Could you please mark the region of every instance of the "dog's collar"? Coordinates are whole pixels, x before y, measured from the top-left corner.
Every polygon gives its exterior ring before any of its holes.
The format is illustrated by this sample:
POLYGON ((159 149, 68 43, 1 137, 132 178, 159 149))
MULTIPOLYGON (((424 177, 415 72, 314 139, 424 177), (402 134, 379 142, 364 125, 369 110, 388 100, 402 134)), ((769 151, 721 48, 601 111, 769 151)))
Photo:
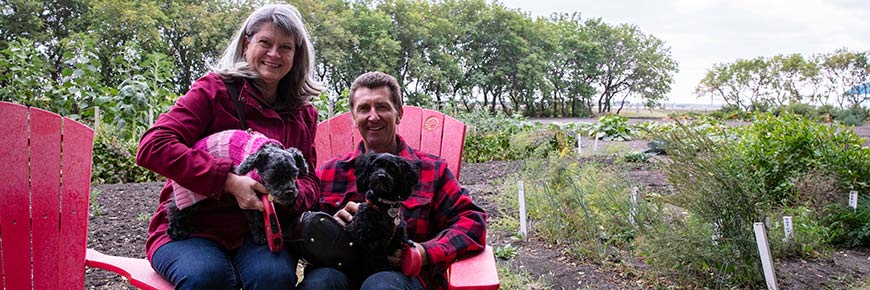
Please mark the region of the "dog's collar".
POLYGON ((369 189, 365 194, 367 203, 372 204, 372 198, 375 203, 382 204, 392 207, 395 207, 396 205, 401 203, 401 201, 396 201, 386 200, 379 197, 375 197, 373 193, 373 190, 369 189), (371 199, 368 198, 371 197, 371 199))

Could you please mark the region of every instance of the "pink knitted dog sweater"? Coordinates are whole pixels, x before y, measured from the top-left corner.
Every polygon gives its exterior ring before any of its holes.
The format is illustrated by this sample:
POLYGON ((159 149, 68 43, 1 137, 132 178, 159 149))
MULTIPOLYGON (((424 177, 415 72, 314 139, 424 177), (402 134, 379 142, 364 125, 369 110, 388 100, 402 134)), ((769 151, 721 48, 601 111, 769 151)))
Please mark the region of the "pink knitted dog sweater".
MULTIPOLYGON (((215 157, 220 158, 231 158, 234 170, 245 158, 258 151, 264 145, 268 143, 276 143, 283 147, 279 141, 269 138, 258 132, 239 130, 226 130, 211 135, 201 140, 194 144, 193 149, 203 150, 215 157)), ((209 198, 207 194, 196 193, 183 187, 176 182, 172 181, 175 202, 178 209, 184 209, 204 199, 209 198)), ((254 170, 245 174, 260 182, 260 177, 254 170)))

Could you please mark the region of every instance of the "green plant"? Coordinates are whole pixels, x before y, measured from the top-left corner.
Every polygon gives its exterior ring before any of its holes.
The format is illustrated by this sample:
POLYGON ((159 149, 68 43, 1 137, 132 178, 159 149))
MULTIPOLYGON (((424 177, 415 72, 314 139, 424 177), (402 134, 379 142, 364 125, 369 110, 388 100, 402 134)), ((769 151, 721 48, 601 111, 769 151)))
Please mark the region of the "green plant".
POLYGON ((98 197, 101 193, 101 191, 97 189, 92 189, 89 195, 89 212, 91 216, 102 216, 104 213, 103 207, 99 204, 98 199, 98 197))
POLYGON ((631 128, 628 124, 628 119, 619 115, 611 114, 599 118, 599 122, 594 124, 587 134, 592 137, 606 141, 624 141, 631 140, 632 133, 631 128))
POLYGON ((539 290, 552 289, 553 287, 544 281, 532 277, 531 273, 523 269, 517 269, 506 263, 497 263, 497 269, 499 276, 499 289, 510 290, 539 290))
POLYGON ((634 163, 648 163, 650 158, 655 155, 650 153, 646 153, 642 151, 630 151, 632 152, 627 152, 620 157, 620 161, 634 163))
POLYGON ((495 258, 496 257, 503 260, 509 260, 516 256, 518 253, 518 248, 513 246, 509 244, 507 244, 507 245, 495 247, 493 251, 494 251, 495 258))
POLYGON ((829 226, 832 232, 831 237, 833 243, 839 245, 847 247, 865 247, 870 246, 870 199, 865 196, 858 198, 858 205, 856 209, 846 206, 842 203, 833 204, 826 209, 828 215, 821 221, 829 226))
POLYGON ((523 174, 523 180, 526 180, 526 200, 529 216, 536 226, 535 232, 548 241, 572 245, 575 254, 582 257, 591 258, 602 262, 619 256, 618 248, 629 244, 634 238, 639 227, 655 216, 648 203, 642 200, 636 204, 635 224, 630 223, 630 216, 632 206, 630 190, 631 186, 619 172, 605 170, 594 164, 582 164, 572 159, 553 156, 542 160, 528 160, 526 169, 523 174))
POLYGON ((834 113, 835 119, 841 122, 846 125, 853 126, 859 126, 863 124, 866 120, 870 119, 870 110, 869 110, 857 105, 855 105, 848 108, 840 110, 836 110, 834 113))
POLYGON ((138 144, 137 140, 130 140, 121 138, 108 130, 98 130, 95 137, 92 174, 92 182, 100 184, 105 183, 116 183, 155 181, 161 177, 153 172, 144 168, 140 167, 135 164, 135 156, 138 144))

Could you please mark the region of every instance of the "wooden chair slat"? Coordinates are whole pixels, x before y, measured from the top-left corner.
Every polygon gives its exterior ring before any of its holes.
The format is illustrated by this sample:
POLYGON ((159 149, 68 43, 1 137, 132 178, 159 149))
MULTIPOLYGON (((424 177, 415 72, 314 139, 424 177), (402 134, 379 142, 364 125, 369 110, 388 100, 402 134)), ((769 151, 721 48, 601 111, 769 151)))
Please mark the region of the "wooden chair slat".
POLYGON ((448 166, 457 179, 459 179, 462 162, 462 157, 464 145, 466 129, 465 124, 454 118, 444 115, 444 125, 441 150, 440 156, 448 162, 448 166))
POLYGON ((422 108, 411 106, 403 106, 403 116, 400 121, 398 129, 398 134, 402 136, 408 145, 413 149, 420 150, 421 142, 421 136, 422 108))
POLYGON ((34 289, 60 289, 63 284, 59 284, 60 279, 59 260, 61 256, 60 249, 60 239, 58 233, 61 202, 61 137, 62 119, 59 115, 39 109, 30 109, 30 163, 32 214, 32 229, 34 289))
POLYGON ((444 114, 432 110, 424 109, 421 113, 421 123, 418 129, 421 136, 421 141, 419 149, 421 151, 444 157, 441 153, 442 143, 448 140, 443 140, 444 120, 444 114))
POLYGON ((0 161, 3 165, 0 170, 4 180, 0 184, 0 203, 4 208, 0 212, 0 237, 2 249, 0 256, 2 260, 3 285, 8 289, 32 289, 30 243, 29 198, 28 169, 28 108, 20 105, 8 103, 0 103, 0 115, 4 116, 4 126, 0 126, 0 147, 5 151, 0 156, 0 161))
POLYGON ((85 256, 88 220, 88 204, 89 200, 91 167, 93 144, 93 130, 68 118, 64 118, 62 149, 63 153, 62 162, 62 204, 60 234, 60 238, 63 242, 61 249, 62 255, 59 272, 67 274, 61 276, 61 285, 84 285, 84 276, 85 256))

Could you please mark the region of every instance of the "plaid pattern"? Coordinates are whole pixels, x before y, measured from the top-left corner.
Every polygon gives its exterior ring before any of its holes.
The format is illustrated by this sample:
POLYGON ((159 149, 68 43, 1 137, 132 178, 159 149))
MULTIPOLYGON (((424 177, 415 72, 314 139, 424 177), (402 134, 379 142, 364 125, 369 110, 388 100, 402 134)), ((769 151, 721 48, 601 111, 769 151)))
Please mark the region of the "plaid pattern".
MULTIPOLYGON (((447 289, 446 272, 447 267, 460 257, 481 251, 486 243, 486 214, 481 208, 474 204, 467 191, 461 187, 444 160, 436 156, 413 151, 399 135, 398 140, 399 156, 407 159, 421 168, 420 181, 410 198, 402 203, 401 214, 406 223, 409 238, 421 244, 426 250, 430 264, 423 268, 420 277, 427 289, 447 289)), ((320 205, 323 210, 331 214, 342 208, 348 201, 365 202, 365 194, 356 192, 356 181, 353 164, 357 156, 364 153, 364 146, 361 141, 355 151, 341 157, 328 160, 316 170, 321 182, 321 194, 320 205)))
MULTIPOLYGON (((227 158, 232 160, 233 167, 237 166, 246 158, 258 150, 264 145, 268 143, 274 143, 281 144, 279 141, 269 138, 258 132, 239 130, 226 130, 211 135, 195 143, 192 149, 205 151, 218 158, 227 158)), ((197 193, 185 188, 174 181, 170 179, 177 208, 184 209, 196 203, 209 197, 209 195, 197 193)), ((244 174, 258 181, 261 180, 256 171, 252 171, 244 174)))

